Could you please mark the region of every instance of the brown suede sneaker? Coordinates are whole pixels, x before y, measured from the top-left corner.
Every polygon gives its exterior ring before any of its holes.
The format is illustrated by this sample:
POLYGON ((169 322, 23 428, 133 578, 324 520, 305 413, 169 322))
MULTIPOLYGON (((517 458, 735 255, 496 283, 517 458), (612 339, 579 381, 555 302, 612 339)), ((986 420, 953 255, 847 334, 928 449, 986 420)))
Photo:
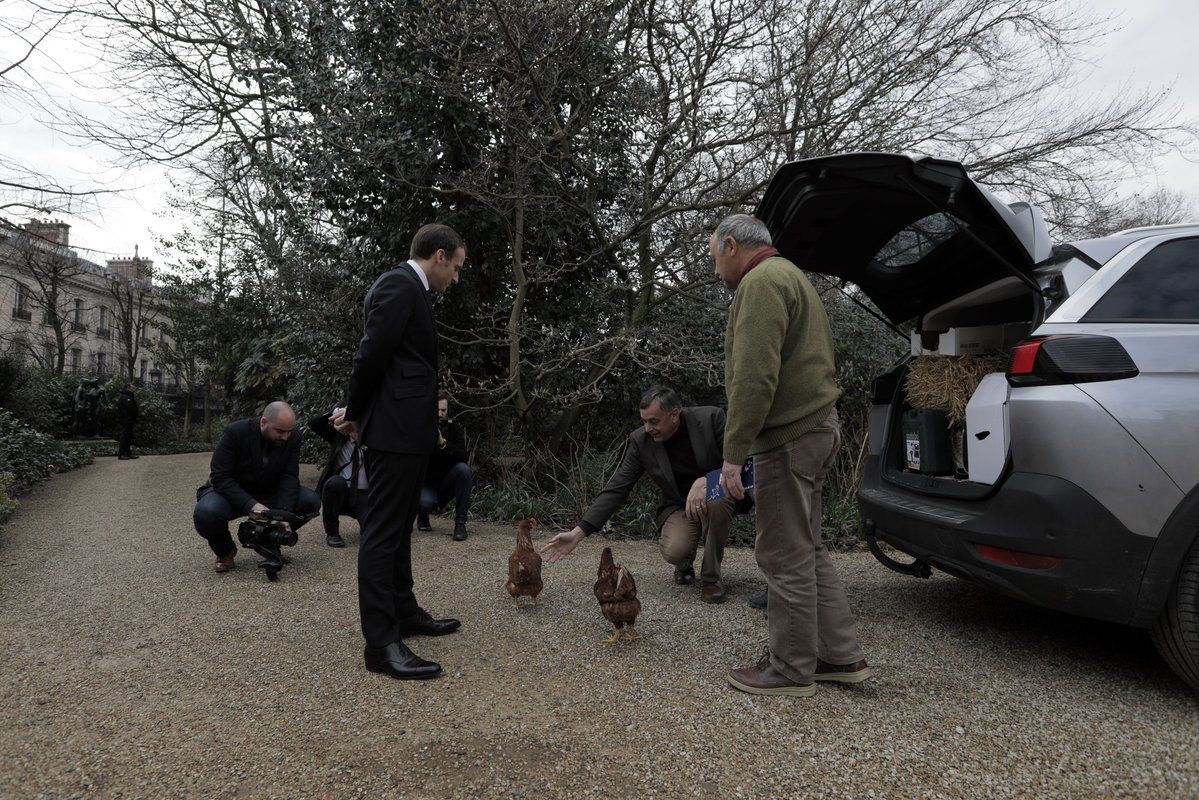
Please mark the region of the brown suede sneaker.
POLYGON ((720 583, 704 583, 701 592, 701 598, 705 603, 714 604, 722 603, 726 597, 725 591, 720 583))
POLYGON ((842 665, 833 665, 818 659, 814 677, 816 681, 827 681, 851 684, 860 683, 872 676, 872 670, 864 659, 852 664, 842 665))
POLYGON ((217 558, 214 567, 215 573, 223 573, 232 570, 235 566, 235 561, 236 549, 224 556, 217 558))
POLYGON ((782 695, 802 697, 810 697, 816 693, 816 683, 798 684, 777 671, 770 663, 768 656, 755 666, 731 670, 728 674, 728 682, 737 689, 748 693, 762 695, 782 695))

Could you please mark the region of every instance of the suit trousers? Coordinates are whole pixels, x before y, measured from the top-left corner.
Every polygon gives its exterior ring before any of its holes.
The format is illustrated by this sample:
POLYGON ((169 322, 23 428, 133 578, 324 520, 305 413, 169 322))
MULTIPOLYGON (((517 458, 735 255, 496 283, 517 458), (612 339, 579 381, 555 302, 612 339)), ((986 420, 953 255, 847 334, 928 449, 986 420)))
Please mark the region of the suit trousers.
POLYGON ((365 503, 367 494, 362 490, 352 491, 348 481, 339 474, 334 474, 327 479, 322 489, 322 502, 321 511, 323 524, 326 535, 340 536, 339 516, 351 516, 358 521, 361 534, 362 522, 362 507, 365 503))
POLYGON ((706 514, 698 521, 689 520, 684 510, 676 510, 664 521, 660 537, 660 549, 664 559, 678 568, 684 568, 693 564, 699 543, 704 542, 704 553, 701 569, 701 581, 705 584, 720 584, 721 565, 735 508, 735 502, 726 498, 706 502, 706 514))
POLYGON ((838 421, 835 410, 825 421, 803 435, 775 449, 754 455, 756 491, 756 560, 767 580, 770 604, 768 618, 771 664, 789 679, 805 685, 812 682, 818 658, 834 665, 852 664, 865 657, 857 641, 856 622, 849 606, 847 596, 823 543, 821 531, 821 488, 841 442, 838 421))
POLYGON ((358 556, 358 577, 361 626, 368 647, 381 648, 400 640, 399 628, 402 622, 424 616, 414 595, 411 556, 412 531, 428 456, 385 452, 369 448, 366 452, 365 463, 370 478, 358 556))

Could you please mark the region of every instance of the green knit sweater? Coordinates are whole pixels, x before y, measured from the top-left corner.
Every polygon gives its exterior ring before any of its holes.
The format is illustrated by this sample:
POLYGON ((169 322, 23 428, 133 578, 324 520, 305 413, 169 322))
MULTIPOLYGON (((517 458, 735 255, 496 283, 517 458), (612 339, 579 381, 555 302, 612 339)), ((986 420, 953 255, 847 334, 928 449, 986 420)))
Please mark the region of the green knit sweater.
POLYGON ((813 286, 799 268, 782 257, 771 257, 752 269, 742 280, 731 304, 725 342, 725 373, 728 407, 724 443, 724 458, 731 463, 742 463, 751 455, 776 448, 806 433, 829 415, 841 393, 836 384, 832 334, 825 309, 813 286))

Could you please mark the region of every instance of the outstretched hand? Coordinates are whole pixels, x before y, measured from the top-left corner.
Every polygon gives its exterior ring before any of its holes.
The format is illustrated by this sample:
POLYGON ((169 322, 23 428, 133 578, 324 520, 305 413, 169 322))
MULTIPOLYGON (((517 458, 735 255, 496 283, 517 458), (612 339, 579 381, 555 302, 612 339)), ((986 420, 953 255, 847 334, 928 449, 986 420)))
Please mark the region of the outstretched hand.
POLYGON ((547 559, 550 564, 557 563, 570 554, 585 536, 584 532, 581 527, 576 526, 572 530, 556 534, 546 544, 540 548, 539 553, 547 559))

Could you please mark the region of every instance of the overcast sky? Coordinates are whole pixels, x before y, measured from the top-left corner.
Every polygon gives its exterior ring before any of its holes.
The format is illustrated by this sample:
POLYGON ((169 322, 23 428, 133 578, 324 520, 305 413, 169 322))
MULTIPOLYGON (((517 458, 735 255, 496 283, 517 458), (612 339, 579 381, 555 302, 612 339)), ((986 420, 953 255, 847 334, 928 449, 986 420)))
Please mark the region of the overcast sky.
MULTIPOLYGON (((40 121, 46 112, 24 105, 15 105, 0 98, 0 152, 51 175, 64 185, 99 185, 119 191, 98 200, 99 209, 81 209, 80 215, 64 218, 72 224, 72 244, 97 262, 114 255, 130 255, 138 245, 143 256, 161 258, 154 238, 174 229, 165 202, 169 178, 166 168, 121 169, 115 166, 111 154, 94 145, 86 147, 61 135, 40 121)), ((1086 7, 1102 16, 1115 15, 1115 29, 1102 49, 1089 54, 1095 65, 1084 84, 1084 90, 1105 97, 1126 83, 1135 88, 1170 86, 1184 117, 1199 121, 1199 60, 1196 56, 1196 33, 1199 29, 1199 2, 1172 0, 1091 0, 1086 7)), ((56 95, 85 105, 95 94, 77 86, 69 73, 94 74, 94 62, 87 52, 87 44, 58 40, 26 65, 33 76, 56 95)), ((1124 187, 1125 194, 1162 186, 1199 196, 1199 153, 1190 153, 1188 158, 1171 154, 1124 187)), ((22 0, 0 0, 0 14, 8 15, 22 5, 22 0)), ((14 57, 10 41, 0 56, 6 63, 14 57)))

